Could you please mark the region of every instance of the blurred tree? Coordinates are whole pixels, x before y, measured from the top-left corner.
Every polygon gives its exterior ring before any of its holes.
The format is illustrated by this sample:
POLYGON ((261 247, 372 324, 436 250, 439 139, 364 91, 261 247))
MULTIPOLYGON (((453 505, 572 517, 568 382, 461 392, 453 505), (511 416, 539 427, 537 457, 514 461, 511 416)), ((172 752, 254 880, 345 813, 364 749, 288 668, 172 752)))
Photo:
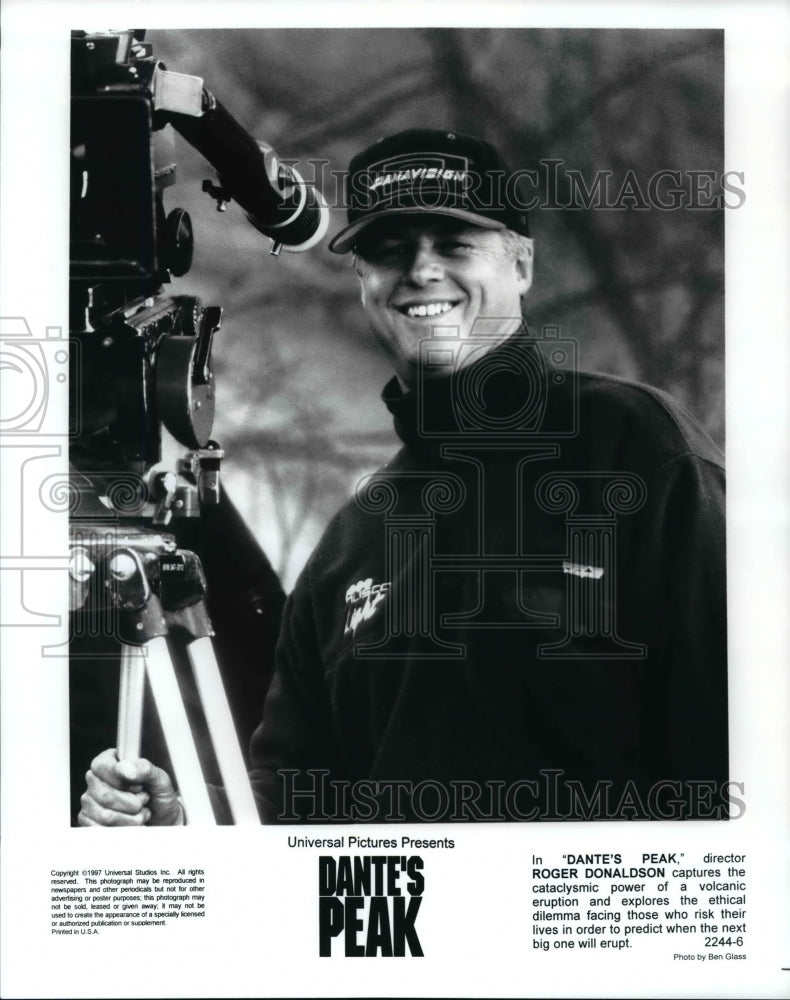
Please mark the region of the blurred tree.
MULTIPOLYGON (((533 330, 552 323, 579 342, 582 366, 632 377, 666 389, 682 400, 719 442, 723 442, 723 208, 702 206, 718 188, 723 168, 723 35, 722 31, 470 29, 151 31, 155 54, 172 69, 197 74, 252 134, 265 139, 321 188, 333 209, 335 229, 343 224, 341 177, 352 154, 379 137, 406 127, 447 127, 493 140, 513 166, 537 169, 542 208, 532 213, 537 275, 526 308, 533 330), (651 204, 651 180, 662 171, 677 171, 685 203, 671 210, 651 204), (696 182, 698 208, 688 205, 696 182)), ((229 453, 228 478, 246 515, 289 584, 326 522, 360 475, 381 463, 396 447, 387 413, 376 397, 390 371, 368 335, 349 261, 320 249, 274 260, 237 210, 218 217, 196 183, 211 171, 194 151, 181 147, 177 200, 192 213, 197 239, 195 266, 180 286, 226 306, 226 321, 215 347, 221 398, 217 433, 229 453)), ((666 199, 673 180, 666 174, 658 192, 666 199)))

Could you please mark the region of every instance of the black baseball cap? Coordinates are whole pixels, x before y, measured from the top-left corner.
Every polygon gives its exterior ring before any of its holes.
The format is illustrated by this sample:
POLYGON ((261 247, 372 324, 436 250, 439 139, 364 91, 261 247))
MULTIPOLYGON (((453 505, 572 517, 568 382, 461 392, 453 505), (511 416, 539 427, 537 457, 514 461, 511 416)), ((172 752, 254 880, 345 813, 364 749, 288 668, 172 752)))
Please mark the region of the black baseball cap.
POLYGON ((527 213, 508 198, 512 172, 496 149, 486 141, 449 131, 426 129, 411 129, 380 140, 354 157, 350 163, 346 183, 348 225, 329 242, 329 250, 339 254, 350 251, 363 230, 383 217, 427 213, 458 218, 480 227, 495 230, 509 229, 529 237, 527 213))

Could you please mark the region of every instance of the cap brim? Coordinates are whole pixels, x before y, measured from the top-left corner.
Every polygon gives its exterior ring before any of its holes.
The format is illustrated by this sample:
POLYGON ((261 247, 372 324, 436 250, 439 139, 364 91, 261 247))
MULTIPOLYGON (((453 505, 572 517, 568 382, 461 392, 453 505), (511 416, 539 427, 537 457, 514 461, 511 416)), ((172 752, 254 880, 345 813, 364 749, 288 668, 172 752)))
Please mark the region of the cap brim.
POLYGON ((490 230, 502 230, 507 228, 505 224, 494 219, 462 209, 450 207, 446 208, 439 207, 427 209, 419 206, 414 207, 385 209, 357 221, 339 232, 328 244, 328 248, 332 253, 343 254, 352 250, 358 236, 363 231, 383 218, 413 215, 447 216, 460 219, 478 227, 490 230))

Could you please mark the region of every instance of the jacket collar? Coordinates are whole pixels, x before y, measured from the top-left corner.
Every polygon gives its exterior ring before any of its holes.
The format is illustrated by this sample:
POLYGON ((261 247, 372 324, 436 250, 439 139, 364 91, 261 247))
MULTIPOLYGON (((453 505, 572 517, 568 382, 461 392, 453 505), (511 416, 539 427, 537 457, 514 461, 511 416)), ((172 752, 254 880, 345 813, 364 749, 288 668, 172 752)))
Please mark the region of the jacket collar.
POLYGON ((386 384, 381 397, 393 416, 396 433, 405 444, 424 450, 435 448, 449 440, 458 440, 459 436, 473 438, 487 432, 495 434, 512 428, 512 420, 521 421, 520 430, 535 430, 545 407, 548 382, 546 377, 547 363, 525 325, 506 341, 465 367, 446 375, 421 378, 413 389, 404 392, 395 376, 386 384))

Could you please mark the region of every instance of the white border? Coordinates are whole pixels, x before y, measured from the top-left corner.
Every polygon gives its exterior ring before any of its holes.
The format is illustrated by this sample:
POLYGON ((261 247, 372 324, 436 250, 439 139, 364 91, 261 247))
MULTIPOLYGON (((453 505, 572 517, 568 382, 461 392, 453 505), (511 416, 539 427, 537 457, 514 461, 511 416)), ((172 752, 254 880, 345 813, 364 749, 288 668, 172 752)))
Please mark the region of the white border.
MULTIPOLYGON (((726 30, 726 169, 745 173, 746 205, 727 216, 727 425, 730 490, 728 528, 731 624, 733 776, 747 780, 747 816, 734 824, 679 829, 600 825, 561 832, 555 827, 497 829, 465 828, 463 856, 437 858, 432 922, 433 945, 443 957, 415 966, 328 966, 315 960, 298 935, 283 936, 280 918, 311 923, 313 859, 282 855, 282 832, 268 829, 253 836, 236 831, 230 859, 226 835, 182 831, 177 845, 163 830, 86 841, 81 831, 62 831, 51 817, 64 814, 66 792, 65 669, 39 661, 34 630, 4 630, 3 638, 3 996, 270 995, 575 995, 782 996, 790 989, 790 974, 776 971, 790 962, 787 903, 788 763, 788 612, 790 606, 788 496, 790 328, 787 180, 790 175, 788 9, 782 2, 697 4, 423 3, 332 4, 323 2, 127 2, 6 0, 3 6, 0 315, 24 315, 37 337, 52 324, 67 327, 67 211, 65 157, 68 142, 67 31, 73 26, 228 27, 439 25, 477 26, 722 27, 726 30), (745 845, 752 861, 752 927, 762 943, 747 972, 731 966, 693 976, 687 968, 625 961, 600 968, 597 982, 575 962, 536 968, 522 951, 530 942, 508 883, 512 866, 524 851, 540 850, 566 836, 583 839, 586 850, 605 849, 610 842, 732 849, 745 845), (39 902, 46 900, 49 867, 81 856, 112 865, 120 851, 142 867, 159 862, 211 863, 223 875, 213 905, 229 917, 205 933, 168 932, 167 938, 51 940, 40 922, 39 902), (457 912, 457 882, 468 877, 467 910, 457 912), (262 968, 252 957, 259 951, 267 956, 262 968)), ((55 606, 62 589, 63 573, 36 574, 37 601, 49 586, 55 606)), ((63 552, 64 532, 42 520, 42 551, 63 552)), ((2 552, 14 552, 13 537, 5 534, 2 552)), ((63 392, 51 402, 66 414, 63 392)), ((0 573, 5 594, 14 574, 0 573)))

